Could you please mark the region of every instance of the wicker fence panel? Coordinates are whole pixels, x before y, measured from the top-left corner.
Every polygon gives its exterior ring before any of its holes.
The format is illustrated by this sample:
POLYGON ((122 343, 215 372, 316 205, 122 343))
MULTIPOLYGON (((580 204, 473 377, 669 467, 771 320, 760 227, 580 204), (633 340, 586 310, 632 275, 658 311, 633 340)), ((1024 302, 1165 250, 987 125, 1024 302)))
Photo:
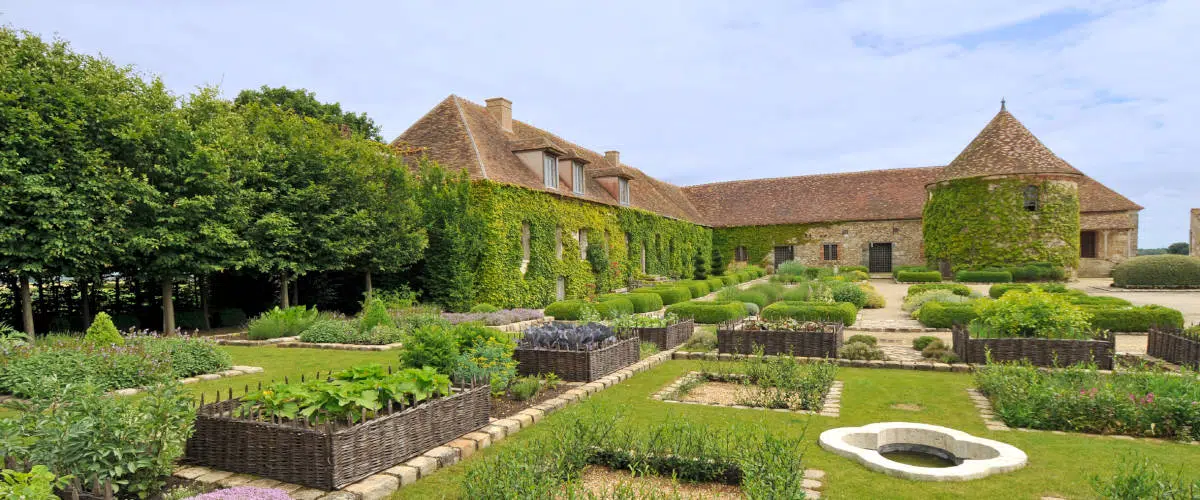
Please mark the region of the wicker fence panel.
POLYGON ((232 413, 241 401, 234 399, 203 406, 198 412, 193 436, 187 441, 184 463, 203 465, 223 470, 254 475, 326 490, 330 490, 349 484, 395 465, 487 424, 490 407, 489 388, 485 386, 466 390, 401 411, 353 425, 278 423, 239 418, 232 413))
POLYGON ((661 328, 634 328, 633 330, 642 342, 651 342, 657 345, 660 350, 665 350, 673 348, 687 341, 693 333, 694 329, 694 321, 690 320, 681 321, 661 328))
POLYGON ((1184 336, 1180 330, 1163 330, 1152 328, 1149 333, 1148 337, 1147 354, 1154 357, 1173 363, 1194 368, 1200 368, 1200 341, 1184 336))
POLYGON ((573 381, 590 382, 637 362, 640 354, 639 348, 640 338, 632 337, 603 348, 587 351, 578 351, 532 348, 515 348, 513 357, 518 363, 518 372, 522 375, 532 375, 553 373, 565 381, 573 381))
POLYGON ((756 346, 761 346, 765 355, 788 355, 810 357, 836 358, 844 340, 844 330, 840 323, 825 323, 815 324, 811 330, 799 331, 778 331, 744 330, 739 323, 725 323, 717 330, 717 345, 719 353, 753 354, 756 346))
POLYGON ((1057 366, 1068 366, 1080 363, 1095 363, 1099 369, 1111 370, 1113 366, 1113 356, 1115 348, 1115 336, 1110 332, 1105 340, 1087 340, 1024 338, 971 338, 966 326, 956 325, 952 328, 953 350, 964 362, 982 364, 987 362, 989 352, 992 361, 1001 362, 1025 360, 1036 366, 1052 367, 1057 366))

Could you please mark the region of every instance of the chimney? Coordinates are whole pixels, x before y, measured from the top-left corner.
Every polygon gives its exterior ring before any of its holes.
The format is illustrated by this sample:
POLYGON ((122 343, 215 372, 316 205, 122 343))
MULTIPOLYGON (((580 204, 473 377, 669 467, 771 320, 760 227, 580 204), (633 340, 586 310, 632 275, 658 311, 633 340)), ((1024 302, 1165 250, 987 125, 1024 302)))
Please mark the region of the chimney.
POLYGON ((488 112, 496 119, 498 123, 505 132, 512 132, 512 102, 502 97, 498 97, 485 100, 488 112))
POLYGON ((612 150, 610 151, 606 151, 604 154, 606 160, 613 164, 613 166, 620 166, 620 155, 619 151, 612 150))

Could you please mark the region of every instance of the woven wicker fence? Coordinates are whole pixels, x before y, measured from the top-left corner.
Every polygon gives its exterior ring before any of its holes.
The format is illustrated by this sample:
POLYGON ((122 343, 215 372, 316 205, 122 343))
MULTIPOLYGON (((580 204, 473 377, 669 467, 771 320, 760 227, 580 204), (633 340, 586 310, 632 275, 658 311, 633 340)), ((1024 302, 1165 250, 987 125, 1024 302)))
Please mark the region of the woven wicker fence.
POLYGON ((1173 363, 1200 369, 1200 340, 1184 335, 1181 330, 1164 330, 1153 328, 1149 330, 1147 352, 1151 356, 1173 363))
POLYGON ((660 350, 665 350, 673 348, 687 341, 693 333, 694 329, 694 321, 690 319, 682 321, 678 321, 665 327, 655 328, 634 328, 633 332, 639 337, 642 342, 651 342, 657 345, 660 350))
POLYGON ((966 326, 955 324, 952 328, 952 349, 964 363, 982 364, 987 362, 989 353, 993 362, 1000 362, 1025 360, 1036 366, 1052 367, 1057 366, 1068 366, 1080 363, 1095 363, 1099 369, 1112 370, 1114 362, 1115 337, 1110 331, 1103 340, 1084 340, 1029 338, 972 338, 966 326))
POLYGON ((719 353, 754 354, 756 346, 761 346, 765 355, 790 355, 795 356, 835 358, 844 341, 844 328, 840 322, 808 322, 803 330, 795 331, 780 331, 748 330, 744 329, 745 322, 728 322, 720 325, 717 331, 717 347, 719 353))
POLYGON ((518 362, 518 372, 522 375, 532 375, 553 373, 565 381, 573 381, 590 382, 637 362, 640 354, 639 348, 640 338, 632 337, 623 339, 612 345, 594 350, 565 350, 534 348, 516 348, 512 357, 518 362))
POLYGON ((240 399, 231 399, 201 406, 197 414, 194 433, 187 443, 184 462, 229 471, 254 475, 325 490, 336 489, 384 470, 487 424, 490 407, 489 387, 482 386, 474 389, 455 389, 451 395, 353 424, 342 422, 311 424, 305 421, 265 421, 252 415, 246 418, 234 411, 241 405, 240 399))

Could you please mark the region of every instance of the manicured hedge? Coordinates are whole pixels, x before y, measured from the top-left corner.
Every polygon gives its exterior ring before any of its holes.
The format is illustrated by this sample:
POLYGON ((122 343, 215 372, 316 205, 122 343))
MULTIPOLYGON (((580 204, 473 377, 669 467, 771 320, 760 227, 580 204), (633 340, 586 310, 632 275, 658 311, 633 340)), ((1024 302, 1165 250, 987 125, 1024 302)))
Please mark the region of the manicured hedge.
POLYGON ((811 294, 812 290, 808 284, 802 284, 801 285, 789 288, 785 290, 782 296, 782 300, 789 301, 807 301, 811 299, 811 294))
POLYGON ((1066 279, 1066 268, 1043 262, 1005 268, 1012 274, 1013 281, 1023 282, 1060 281, 1066 279))
POLYGON ((942 276, 940 272, 936 271, 901 271, 896 274, 896 281, 912 283, 934 283, 942 281, 942 276))
POLYGON ((982 283, 1003 283, 1012 282, 1013 278, 1011 273, 1007 271, 976 271, 964 270, 956 273, 955 277, 955 281, 961 282, 982 283))
POLYGON ((687 301, 668 306, 666 312, 674 314, 683 319, 693 319, 696 323, 713 324, 739 319, 747 315, 746 309, 742 302, 732 301, 687 301))
POLYGON ((973 303, 948 303, 926 302, 918 312, 917 319, 923 326, 934 328, 949 328, 956 323, 966 324, 977 317, 973 303))
POLYGON ((668 305, 689 300, 692 298, 690 289, 684 286, 659 285, 657 286, 635 289, 630 293, 653 293, 659 295, 664 305, 668 305))
POLYGON ((747 288, 748 291, 759 293, 765 296, 768 304, 780 300, 784 292, 784 288, 782 285, 775 283, 758 283, 747 288))
POLYGON ((1113 268, 1112 275, 1115 287, 1154 287, 1179 288, 1200 287, 1200 258, 1178 255, 1151 255, 1131 258, 1119 264, 1113 268))
POLYGON ((912 285, 907 289, 906 296, 912 296, 932 290, 950 290, 953 294, 965 297, 970 297, 972 292, 968 286, 956 283, 929 283, 925 284, 920 284, 912 285))
POLYGON ((627 315, 632 314, 637 310, 630 299, 625 297, 614 297, 616 298, 603 299, 599 301, 599 306, 598 310, 604 318, 610 317, 616 315, 627 315))
POLYGON ((719 276, 724 286, 732 286, 737 284, 737 280, 734 276, 726 274, 726 275, 719 276))
POLYGON ((741 302, 755 303, 760 309, 767 306, 771 302, 765 294, 759 291, 747 290, 741 290, 732 294, 732 295, 729 299, 741 302))
POLYGON ((711 277, 703 280, 708 284, 710 291, 716 291, 725 286, 724 280, 720 277, 711 277))
POLYGON ((653 293, 621 293, 617 294, 608 294, 599 296, 599 300, 603 301, 615 298, 623 298, 627 299, 632 303, 635 313, 641 313, 655 311, 663 308, 662 298, 657 294, 653 293))
POLYGON ((585 308, 590 308, 603 315, 607 311, 607 307, 594 303, 579 299, 570 299, 552 303, 544 309, 544 315, 553 317, 557 320, 572 321, 580 319, 585 308))
POLYGON ((829 304, 825 303, 790 301, 780 301, 761 309, 760 316, 766 319, 785 319, 789 318, 801 321, 840 321, 846 326, 854 325, 859 310, 853 304, 841 302, 829 304))
POLYGON ((1066 299, 1073 304, 1083 306, 1095 306, 1112 308, 1119 307, 1125 307, 1133 305, 1129 301, 1117 297, 1103 296, 1071 295, 1066 299))
POLYGON ((849 272, 858 271, 864 273, 869 273, 869 268, 866 266, 840 266, 839 269, 840 272, 849 272))
POLYGON ((1118 308, 1098 306, 1080 306, 1086 311, 1092 314, 1091 324, 1094 328, 1116 332, 1148 332, 1151 327, 1170 328, 1181 328, 1185 322, 1181 312, 1177 310, 1157 305, 1118 308))
POLYGON ((894 278, 899 278, 899 273, 904 272, 926 272, 933 271, 926 266, 920 265, 907 265, 903 266, 897 266, 893 267, 892 273, 894 278))
POLYGON ((994 299, 999 298, 1009 291, 1016 290, 1026 292, 1030 290, 1031 286, 1036 286, 1042 290, 1049 293, 1068 293, 1069 289, 1065 285, 1057 283, 1045 283, 1034 285, 1019 283, 1000 283, 992 285, 989 289, 989 296, 994 299))

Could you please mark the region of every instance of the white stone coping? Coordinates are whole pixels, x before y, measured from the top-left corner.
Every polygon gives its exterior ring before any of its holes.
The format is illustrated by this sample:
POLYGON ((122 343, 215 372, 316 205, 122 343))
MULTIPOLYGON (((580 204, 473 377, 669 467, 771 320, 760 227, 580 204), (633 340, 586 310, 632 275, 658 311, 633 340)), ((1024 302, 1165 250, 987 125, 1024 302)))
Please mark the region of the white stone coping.
POLYGON ((857 460, 869 469, 904 479, 924 481, 964 481, 982 478, 990 475, 1014 471, 1027 465, 1028 457, 1023 451, 1006 443, 978 437, 950 428, 928 424, 903 422, 881 422, 858 427, 835 428, 822 432, 819 439, 820 446, 831 453, 857 460), (942 468, 921 467, 896 462, 886 458, 877 451, 878 447, 891 444, 917 444, 945 450, 963 460, 961 464, 942 468))
POLYGON ((401 348, 403 344, 398 342, 389 344, 359 344, 337 343, 320 343, 293 341, 285 342, 275 343, 276 347, 285 348, 299 348, 322 349, 336 350, 359 351, 384 351, 401 348))
MULTIPOLYGON (((839 367, 902 369, 925 371, 950 372, 968 373, 976 366, 962 363, 949 364, 931 361, 868 360, 854 360, 839 358, 810 357, 796 356, 795 358, 801 362, 825 362, 836 363, 839 367)), ((673 354, 673 359, 682 360, 735 361, 754 357, 754 354, 740 354, 709 352, 677 352, 673 354)), ((768 359, 777 355, 766 355, 768 359)))
MULTIPOLYGON (((840 416, 840 406, 843 387, 842 381, 838 380, 834 381, 824 396, 821 411, 806 410, 777 409, 734 404, 709 403, 679 400, 677 394, 680 386, 704 377, 704 373, 697 371, 691 371, 651 396, 651 399, 668 403, 689 404, 739 409, 747 409, 764 411, 768 410, 773 411, 790 413, 816 415, 835 418, 840 416)), ((739 374, 730 374, 736 377, 739 374)))
POLYGON ((272 339, 260 340, 238 339, 231 338, 248 333, 249 332, 236 332, 233 333, 202 337, 214 340, 218 345, 241 346, 252 346, 273 345, 281 343, 292 342, 300 340, 298 336, 282 337, 272 339))

